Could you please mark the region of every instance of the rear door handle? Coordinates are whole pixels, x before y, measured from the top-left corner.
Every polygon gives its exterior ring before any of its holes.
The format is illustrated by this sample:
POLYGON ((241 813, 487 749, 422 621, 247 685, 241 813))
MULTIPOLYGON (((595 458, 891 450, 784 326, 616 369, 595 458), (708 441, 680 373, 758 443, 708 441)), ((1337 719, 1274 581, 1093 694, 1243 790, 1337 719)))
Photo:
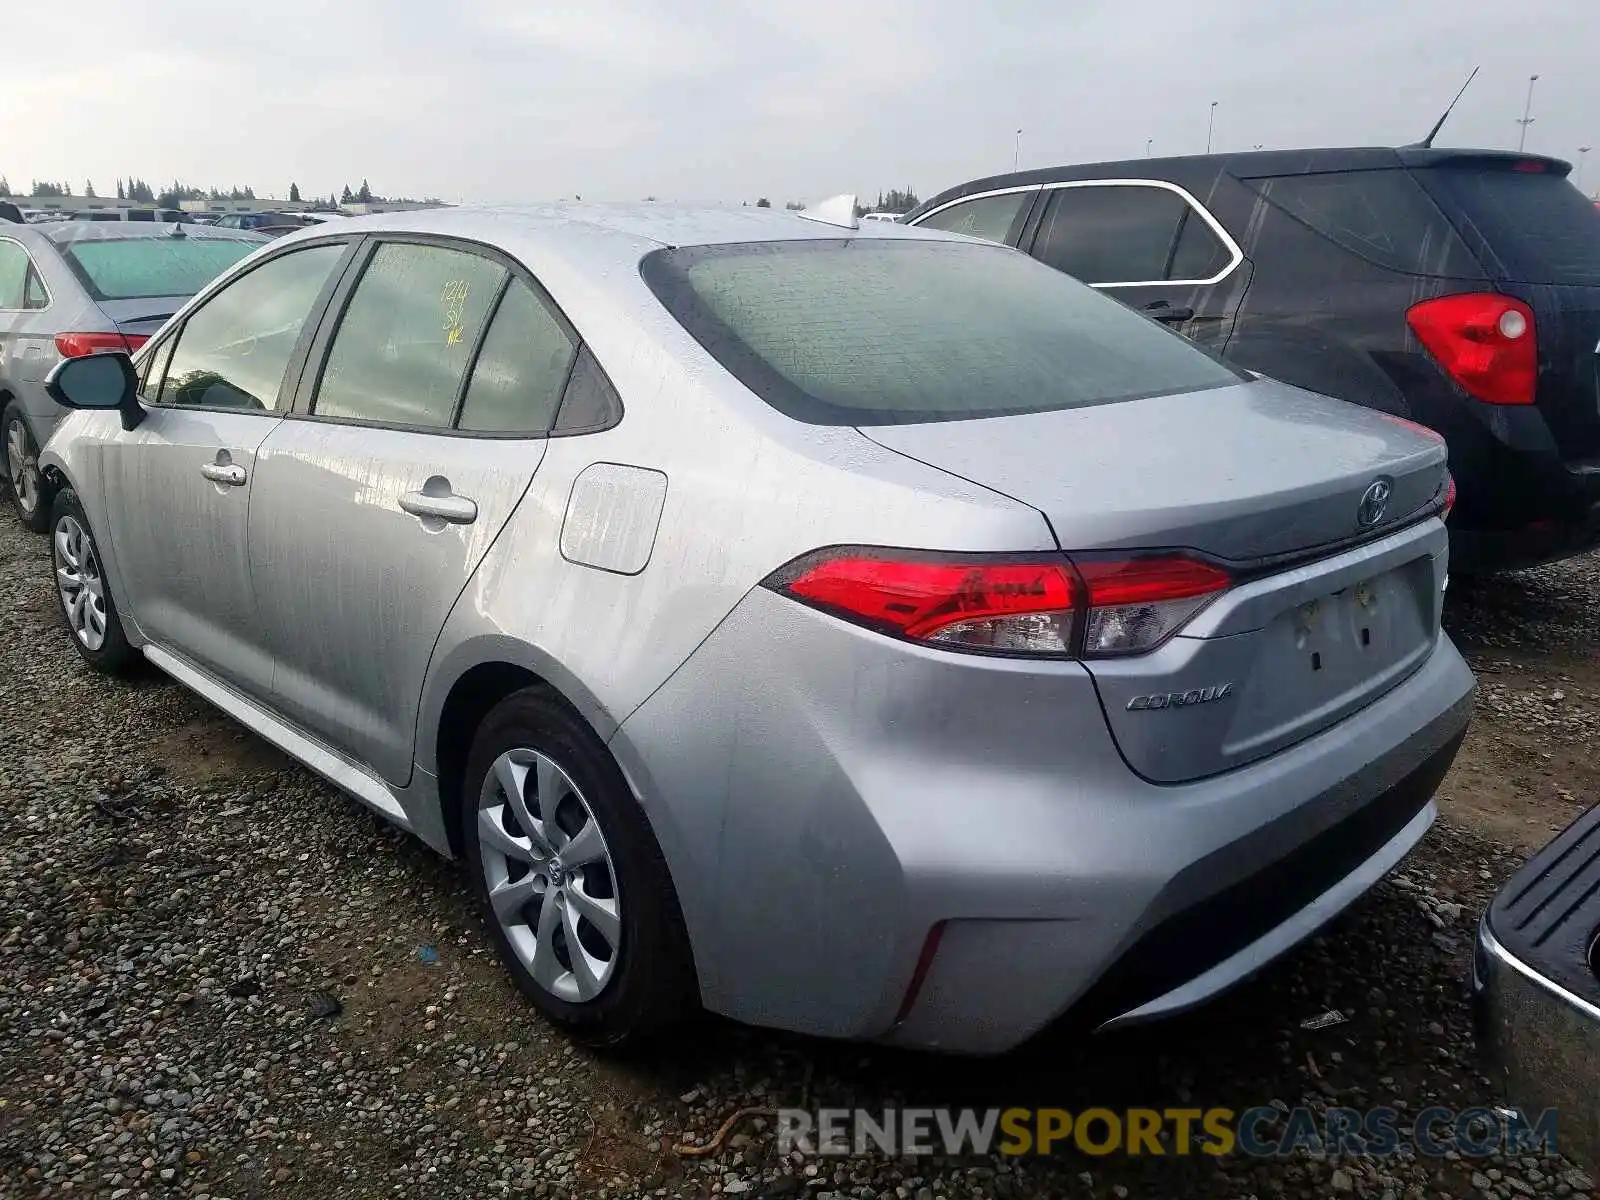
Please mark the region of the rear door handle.
POLYGON ((1143 312, 1158 322, 1173 324, 1186 322, 1195 318, 1195 310, 1189 306, 1175 307, 1166 301, 1156 301, 1144 307, 1143 312))
POLYGON ((448 493, 434 495, 424 491, 411 491, 403 494, 399 500, 399 507, 406 512, 421 518, 435 518, 451 524, 469 524, 475 521, 478 514, 476 502, 468 498, 448 493))
POLYGON ((236 464, 226 463, 205 463, 200 466, 200 473, 210 481, 227 486, 243 486, 247 480, 246 468, 236 464))

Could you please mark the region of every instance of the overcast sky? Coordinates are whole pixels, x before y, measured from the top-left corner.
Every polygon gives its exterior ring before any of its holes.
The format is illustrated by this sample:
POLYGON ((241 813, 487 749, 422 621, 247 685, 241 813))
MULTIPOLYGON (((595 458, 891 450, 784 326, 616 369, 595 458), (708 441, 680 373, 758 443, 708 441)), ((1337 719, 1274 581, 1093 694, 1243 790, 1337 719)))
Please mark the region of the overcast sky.
MULTIPOLYGON (((116 176, 139 173, 153 184, 247 185, 283 197, 293 179, 308 196, 369 179, 375 192, 483 202, 561 198, 717 201, 809 199, 909 185, 925 196, 973 176, 1010 170, 1019 126, 1023 166, 1141 156, 1204 151, 1210 102, 1216 99, 1216 147, 1407 143, 1423 135, 1474 64, 1484 67, 1439 142, 1514 148, 1529 75, 1539 73, 1528 148, 1575 160, 1578 146, 1600 143, 1600 13, 1594 0, 922 0, 457 0, 280 0, 235 4, 190 0, 79 0, 8 5, 0 123, 0 171, 19 192, 35 177, 112 192, 116 176)), ((1600 186, 1600 154, 1591 154, 1586 191, 1600 186)))

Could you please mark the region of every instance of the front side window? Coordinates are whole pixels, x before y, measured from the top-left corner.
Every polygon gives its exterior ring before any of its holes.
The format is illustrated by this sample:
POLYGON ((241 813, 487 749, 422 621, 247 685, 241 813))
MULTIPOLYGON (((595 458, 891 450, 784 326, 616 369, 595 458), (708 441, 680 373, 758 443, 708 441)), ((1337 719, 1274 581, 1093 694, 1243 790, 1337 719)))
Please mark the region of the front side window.
MULTIPOLYGON (((225 286, 185 319, 161 378, 153 371, 146 390, 161 405, 277 411, 286 367, 322 289, 347 248, 342 243, 307 247, 267 261, 225 286)), ((159 347, 151 362, 168 352, 159 347)))
POLYGON ((495 314, 475 362, 458 423, 459 429, 479 432, 543 434, 551 428, 572 366, 575 349, 565 330, 533 290, 520 280, 512 280, 495 314))
POLYGON ((918 222, 919 227, 928 227, 1002 243, 1006 243, 1013 224, 1024 205, 1033 195, 1032 190, 984 197, 953 204, 918 222))
POLYGON ((508 273, 503 267, 479 255, 442 246, 394 242, 377 247, 348 303, 330 349, 312 409, 316 416, 408 426, 443 428, 450 426, 472 352, 482 333, 487 315, 508 273))
POLYGON ((945 241, 861 239, 740 244, 655 251, 641 262, 642 277, 668 310, 725 369, 763 400, 795 419, 818 424, 899 424, 1049 411, 1236 384, 1245 378, 1188 341, 1055 270, 1002 247, 945 241))
POLYGON ((73 240, 61 245, 63 256, 96 301, 165 297, 191 296, 260 246, 258 242, 240 239, 154 236, 73 240))

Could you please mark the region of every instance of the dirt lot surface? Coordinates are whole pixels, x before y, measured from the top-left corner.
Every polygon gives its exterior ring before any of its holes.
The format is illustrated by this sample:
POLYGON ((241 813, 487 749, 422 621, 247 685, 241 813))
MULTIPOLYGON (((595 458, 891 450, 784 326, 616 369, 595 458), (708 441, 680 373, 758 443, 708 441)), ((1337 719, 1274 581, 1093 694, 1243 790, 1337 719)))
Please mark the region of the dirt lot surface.
POLYGON ((1591 1181, 1562 1159, 1056 1157, 1048 1160, 780 1159, 760 1117, 738 1124, 719 1153, 691 1159, 670 1151, 684 1137, 700 1140, 744 1106, 1053 1105, 1393 1106, 1411 1114, 1436 1103, 1458 1109, 1499 1099, 1475 1058, 1463 982, 1476 914, 1501 879, 1595 797, 1597 561, 1587 559, 1451 592, 1447 624, 1482 676, 1478 720, 1441 795, 1443 818, 1398 876, 1275 969, 1198 1013, 1137 1032, 1080 1042, 1057 1036, 997 1062, 951 1061, 777 1035, 705 1020, 645 1059, 617 1063, 574 1050, 535 1019, 495 964, 457 872, 158 675, 111 685, 81 666, 58 624, 45 544, 0 517, 0 1179, 0 1195, 146 1197, 812 1196, 817 1197, 1454 1197, 1588 1194, 1591 1181), (1311 1031, 1301 1022, 1333 1009, 1343 1021, 1311 1031))

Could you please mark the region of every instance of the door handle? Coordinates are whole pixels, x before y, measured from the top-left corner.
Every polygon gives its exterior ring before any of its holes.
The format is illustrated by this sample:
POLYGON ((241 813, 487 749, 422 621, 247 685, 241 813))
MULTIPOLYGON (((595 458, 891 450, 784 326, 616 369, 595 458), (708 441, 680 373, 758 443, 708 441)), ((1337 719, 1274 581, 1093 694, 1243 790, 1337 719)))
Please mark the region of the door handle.
POLYGON ((1195 310, 1189 306, 1175 307, 1166 301, 1157 301, 1144 306, 1143 313, 1160 323, 1177 324, 1192 320, 1195 316, 1195 310))
POLYGON ((200 466, 200 473, 210 481, 227 486, 243 486, 247 480, 247 474, 244 467, 236 464, 206 463, 200 466))
POLYGON ((425 491, 412 491, 403 494, 399 500, 399 506, 403 511, 421 518, 433 518, 454 524, 469 524, 475 521, 478 514, 478 508, 474 500, 446 492, 442 494, 431 494, 425 491))

